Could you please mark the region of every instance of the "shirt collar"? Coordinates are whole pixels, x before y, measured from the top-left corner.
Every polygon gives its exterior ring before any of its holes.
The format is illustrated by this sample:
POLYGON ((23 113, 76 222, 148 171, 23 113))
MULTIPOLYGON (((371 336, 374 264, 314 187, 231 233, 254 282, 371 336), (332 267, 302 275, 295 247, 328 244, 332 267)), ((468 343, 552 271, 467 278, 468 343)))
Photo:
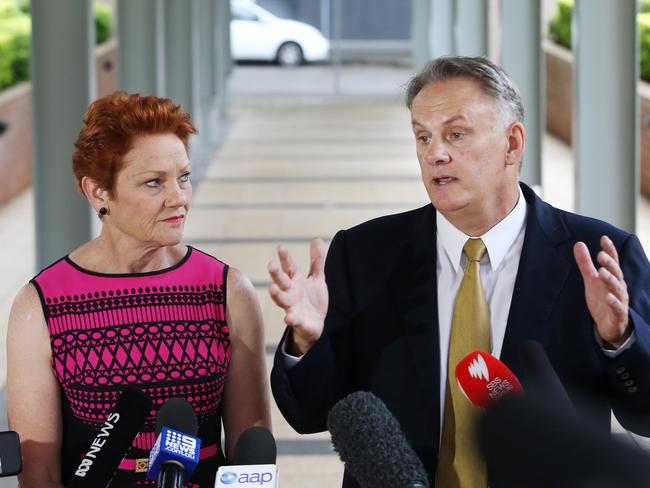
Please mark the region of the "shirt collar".
POLYGON ((451 224, 440 212, 436 212, 437 230, 437 236, 451 263, 457 273, 462 271, 461 259, 463 246, 470 237, 480 237, 486 246, 490 264, 492 271, 496 270, 503 260, 508 250, 514 242, 525 224, 526 216, 526 202, 520 187, 517 205, 506 217, 482 236, 468 236, 451 224))

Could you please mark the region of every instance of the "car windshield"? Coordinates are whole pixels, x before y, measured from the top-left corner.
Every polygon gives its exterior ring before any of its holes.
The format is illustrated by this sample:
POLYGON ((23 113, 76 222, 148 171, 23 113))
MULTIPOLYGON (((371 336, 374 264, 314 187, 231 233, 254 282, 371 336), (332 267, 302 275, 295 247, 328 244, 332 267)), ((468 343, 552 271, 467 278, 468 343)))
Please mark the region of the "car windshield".
POLYGON ((234 20, 257 21, 259 21, 259 17, 255 14, 246 8, 240 5, 232 4, 231 7, 231 19, 234 20))

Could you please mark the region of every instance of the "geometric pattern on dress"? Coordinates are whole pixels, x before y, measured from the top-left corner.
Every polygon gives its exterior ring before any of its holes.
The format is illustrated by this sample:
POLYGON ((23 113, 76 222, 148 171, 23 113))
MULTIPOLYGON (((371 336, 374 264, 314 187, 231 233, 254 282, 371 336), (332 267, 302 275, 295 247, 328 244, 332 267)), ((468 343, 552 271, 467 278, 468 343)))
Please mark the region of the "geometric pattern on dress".
POLYGON ((203 427, 219 421, 223 391, 231 354, 230 332, 226 319, 225 281, 227 266, 218 260, 193 248, 188 260, 176 268, 155 276, 130 276, 126 278, 85 274, 63 259, 46 269, 33 279, 40 294, 51 342, 53 371, 60 385, 70 413, 77 421, 98 429, 113 410, 125 387, 136 384, 152 401, 152 409, 146 418, 140 434, 133 443, 134 448, 149 451, 153 445, 157 412, 168 398, 184 397, 195 409, 205 445, 218 444, 217 432, 203 427))

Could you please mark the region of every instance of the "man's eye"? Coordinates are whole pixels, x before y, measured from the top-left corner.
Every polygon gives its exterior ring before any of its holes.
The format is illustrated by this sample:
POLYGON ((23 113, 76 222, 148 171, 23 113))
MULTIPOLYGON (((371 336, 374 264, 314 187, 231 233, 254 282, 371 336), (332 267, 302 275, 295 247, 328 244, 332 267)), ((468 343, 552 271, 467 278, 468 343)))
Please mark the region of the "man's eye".
POLYGON ((418 137, 417 140, 426 144, 428 144, 430 141, 430 137, 426 135, 422 135, 418 137))
POLYGON ((183 182, 189 182, 190 180, 190 178, 191 172, 187 172, 180 176, 180 181, 183 182))
POLYGON ((455 131, 450 134, 452 140, 461 140, 464 135, 464 133, 457 131, 455 131))

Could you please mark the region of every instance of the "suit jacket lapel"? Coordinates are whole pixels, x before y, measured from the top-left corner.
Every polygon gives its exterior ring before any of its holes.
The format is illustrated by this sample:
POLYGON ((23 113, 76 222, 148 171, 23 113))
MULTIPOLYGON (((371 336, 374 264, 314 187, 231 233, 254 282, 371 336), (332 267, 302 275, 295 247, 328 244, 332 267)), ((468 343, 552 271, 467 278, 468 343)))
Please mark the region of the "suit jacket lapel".
POLYGON ((426 405, 432 408, 432 415, 439 410, 439 348, 436 265, 436 221, 434 208, 430 205, 415 219, 411 238, 404 243, 394 281, 397 304, 403 325, 403 333, 410 352, 409 359, 426 405))
POLYGON ((571 269, 571 264, 557 248, 571 239, 571 235, 561 219, 557 211, 537 197, 527 185, 521 184, 527 203, 527 219, 525 235, 501 355, 501 359, 517 373, 519 363, 518 348, 521 343, 527 340, 536 340, 543 343, 548 329, 547 322, 558 301, 562 289, 571 269))

